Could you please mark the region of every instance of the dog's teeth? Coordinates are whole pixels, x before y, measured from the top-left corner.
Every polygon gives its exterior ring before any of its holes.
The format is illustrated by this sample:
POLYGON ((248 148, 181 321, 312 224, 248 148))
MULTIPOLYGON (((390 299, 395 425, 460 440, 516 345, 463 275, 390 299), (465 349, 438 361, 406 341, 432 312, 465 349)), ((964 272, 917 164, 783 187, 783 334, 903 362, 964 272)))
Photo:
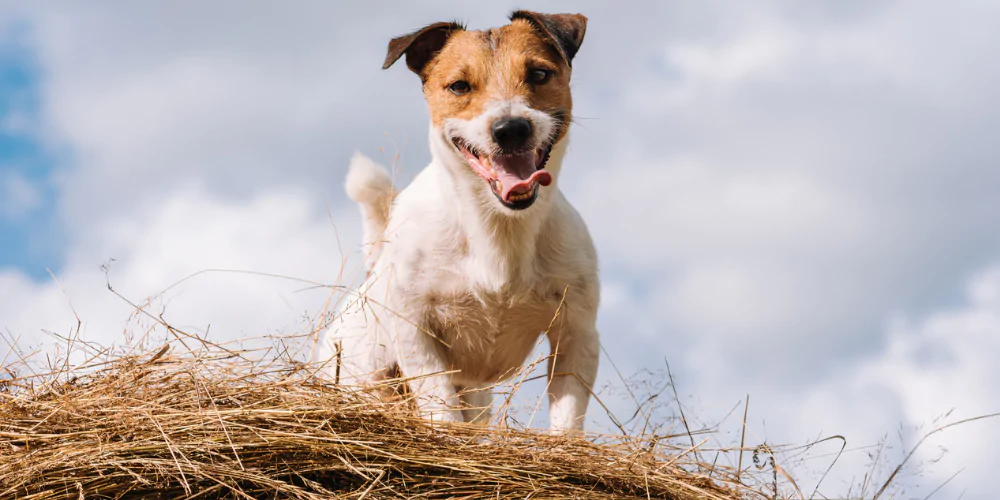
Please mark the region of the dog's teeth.
POLYGON ((510 200, 515 202, 519 201, 523 201, 529 199, 532 195, 532 193, 528 192, 530 193, 526 193, 514 195, 510 196, 510 200))

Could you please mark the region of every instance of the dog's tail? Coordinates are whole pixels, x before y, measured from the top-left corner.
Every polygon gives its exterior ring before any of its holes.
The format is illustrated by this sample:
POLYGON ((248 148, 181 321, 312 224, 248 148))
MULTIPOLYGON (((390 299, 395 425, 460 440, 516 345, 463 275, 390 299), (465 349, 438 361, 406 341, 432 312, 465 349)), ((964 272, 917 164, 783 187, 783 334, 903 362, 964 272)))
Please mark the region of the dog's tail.
POLYGON ((363 222, 363 238, 366 268, 370 273, 381 252, 384 233, 387 225, 392 202, 395 196, 395 192, 389 172, 385 168, 357 151, 351 159, 345 185, 348 196, 360 205, 363 222))

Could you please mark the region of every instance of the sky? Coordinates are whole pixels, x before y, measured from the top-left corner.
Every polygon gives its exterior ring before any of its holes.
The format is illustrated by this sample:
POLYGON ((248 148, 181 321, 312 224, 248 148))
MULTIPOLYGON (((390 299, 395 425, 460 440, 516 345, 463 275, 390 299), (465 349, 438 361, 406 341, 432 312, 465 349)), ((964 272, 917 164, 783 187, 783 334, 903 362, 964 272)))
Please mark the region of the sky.
MULTIPOLYGON (((1000 190, 1000 58, 1000 6, 989 1, 669 2, 282 2, 0 2, 0 332, 24 346, 39 346, 74 329, 79 314, 84 339, 105 344, 126 342, 133 308, 107 290, 107 284, 138 302, 203 269, 247 270, 327 283, 349 280, 359 253, 360 215, 341 190, 348 159, 357 150, 395 168, 402 186, 426 165, 428 113, 416 77, 401 66, 381 71, 387 40, 430 23, 458 18, 474 29, 501 25, 514 7, 547 12, 581 12, 590 18, 585 41, 573 64, 574 127, 559 187, 584 216, 600 254, 602 287, 599 327, 606 352, 598 385, 645 375, 660 384, 667 359, 687 415, 701 426, 723 421, 717 440, 730 445, 741 423, 728 412, 749 395, 748 443, 802 444, 823 436, 844 435, 851 451, 837 462, 819 492, 833 498, 860 482, 877 444, 884 441, 893 466, 924 433, 949 422, 1000 411, 1000 190)), ((259 275, 209 271, 186 281, 155 301, 172 323, 220 339, 298 332, 325 303, 330 291, 259 275)), ((921 446, 901 480, 907 498, 923 498, 947 481, 933 498, 992 498, 992 465, 1000 461, 1000 420, 985 420, 948 429, 921 446)), ((809 486, 811 471, 825 469, 837 447, 826 443, 799 466, 809 486)), ((629 402, 608 396, 613 411, 628 413, 629 402)), ((592 404, 593 427, 603 420, 592 404)))

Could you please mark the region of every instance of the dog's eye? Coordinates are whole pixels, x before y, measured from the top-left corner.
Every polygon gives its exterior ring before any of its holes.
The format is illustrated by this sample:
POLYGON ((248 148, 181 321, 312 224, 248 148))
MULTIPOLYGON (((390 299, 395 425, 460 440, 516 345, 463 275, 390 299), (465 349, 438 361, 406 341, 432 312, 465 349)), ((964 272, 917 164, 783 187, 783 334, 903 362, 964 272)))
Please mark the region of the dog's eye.
POLYGON ((451 92, 457 95, 462 95, 466 94, 471 91, 471 87, 468 82, 459 80, 453 83, 448 87, 451 92))
POLYGON ((529 70, 528 77, 529 82, 533 84, 542 84, 546 82, 550 77, 552 73, 551 71, 540 69, 533 69, 529 70))

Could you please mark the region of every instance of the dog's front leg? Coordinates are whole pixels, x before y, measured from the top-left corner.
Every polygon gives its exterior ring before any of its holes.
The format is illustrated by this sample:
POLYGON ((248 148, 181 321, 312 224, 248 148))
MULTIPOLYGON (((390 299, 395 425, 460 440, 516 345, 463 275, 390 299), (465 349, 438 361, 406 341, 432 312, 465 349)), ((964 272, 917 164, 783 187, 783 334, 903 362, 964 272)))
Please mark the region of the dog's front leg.
POLYGON ((592 389, 597 373, 599 358, 599 336, 593 321, 578 323, 569 320, 562 328, 555 329, 548 334, 552 354, 549 360, 549 387, 548 385, 550 428, 553 433, 560 433, 573 430, 582 430, 585 416, 592 389))
POLYGON ((460 400, 447 368, 443 351, 444 345, 434 334, 402 318, 395 318, 395 331, 397 336, 395 344, 398 350, 395 357, 416 398, 417 405, 421 415, 434 421, 457 422, 463 421, 460 400))

